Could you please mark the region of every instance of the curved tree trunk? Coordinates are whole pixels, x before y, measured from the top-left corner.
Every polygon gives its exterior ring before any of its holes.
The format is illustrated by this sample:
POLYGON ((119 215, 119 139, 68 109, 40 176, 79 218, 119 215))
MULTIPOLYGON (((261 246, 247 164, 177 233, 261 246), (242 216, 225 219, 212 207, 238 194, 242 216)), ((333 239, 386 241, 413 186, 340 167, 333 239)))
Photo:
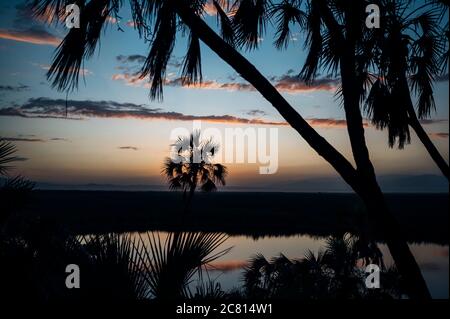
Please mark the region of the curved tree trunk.
POLYGON ((413 106, 412 103, 408 106, 408 111, 409 123, 410 127, 414 130, 417 136, 423 144, 431 157, 439 168, 444 176, 449 180, 449 175, 450 171, 449 166, 436 147, 431 140, 429 136, 426 132, 418 119, 413 106))
POLYGON ((371 219, 376 221, 378 226, 383 230, 389 249, 400 272, 409 286, 409 294, 411 298, 430 298, 429 293, 419 268, 407 244, 403 239, 396 220, 390 212, 376 180, 373 166, 368 156, 368 151, 365 145, 364 132, 359 106, 357 112, 352 112, 351 108, 347 109, 348 116, 347 120, 355 124, 349 126, 349 134, 353 137, 352 146, 355 158, 359 164, 357 170, 330 144, 313 129, 290 105, 264 76, 247 60, 238 52, 219 37, 203 20, 190 10, 183 0, 174 0, 174 7, 178 15, 203 42, 258 90, 279 112, 285 119, 305 140, 315 151, 334 167, 343 178, 365 202, 371 219))
POLYGON ((406 76, 406 68, 407 67, 403 66, 403 76, 401 80, 401 85, 402 89, 407 97, 406 104, 406 110, 408 114, 408 123, 410 127, 414 130, 417 136, 425 147, 429 154, 436 164, 441 171, 444 176, 449 180, 450 170, 449 165, 440 153, 431 140, 429 136, 421 124, 416 114, 411 97, 411 93, 408 84, 406 76))

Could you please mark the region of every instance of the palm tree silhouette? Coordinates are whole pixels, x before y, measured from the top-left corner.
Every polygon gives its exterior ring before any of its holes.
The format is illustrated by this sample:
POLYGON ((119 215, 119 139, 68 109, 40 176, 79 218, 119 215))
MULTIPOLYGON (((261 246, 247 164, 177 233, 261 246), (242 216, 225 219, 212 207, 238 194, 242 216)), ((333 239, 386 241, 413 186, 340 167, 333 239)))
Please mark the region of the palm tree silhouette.
POLYGON ((8 141, 0 139, 0 177, 5 179, 1 181, 0 188, 0 203, 2 203, 2 209, 0 215, 0 226, 4 223, 13 212, 26 203, 31 191, 35 188, 35 183, 26 179, 19 175, 12 177, 8 174, 14 167, 12 163, 20 161, 20 157, 16 156, 17 149, 15 145, 8 141))
MULTIPOLYGON (((360 105, 363 97, 367 60, 360 61, 360 50, 367 30, 364 22, 366 17, 365 8, 374 1, 362 0, 349 2, 343 1, 308 0, 306 13, 298 15, 301 0, 283 0, 284 8, 293 7, 289 15, 281 15, 281 27, 296 21, 306 29, 309 52, 302 74, 304 79, 311 81, 316 77, 320 69, 330 70, 335 73, 339 71, 342 81, 341 91, 350 139, 356 168, 326 140, 316 132, 263 75, 244 57, 238 52, 239 48, 253 49, 258 47, 259 40, 274 11, 270 0, 237 0, 231 5, 232 19, 224 12, 224 1, 215 1, 222 38, 202 20, 206 0, 187 1, 183 0, 130 0, 134 24, 140 35, 151 40, 149 53, 141 71, 141 76, 150 78, 150 98, 162 100, 167 66, 174 47, 178 29, 189 34, 189 44, 182 69, 185 85, 202 81, 200 41, 204 43, 260 92, 319 155, 329 163, 364 201, 373 223, 383 231, 389 248, 399 270, 410 285, 409 290, 410 297, 430 298, 429 293, 418 266, 403 238, 397 222, 390 212, 377 181, 364 136, 364 128, 360 105)), ((81 62, 93 55, 103 27, 108 16, 117 16, 122 2, 116 0, 89 1, 81 6, 80 28, 71 29, 58 48, 51 67, 47 74, 54 87, 63 90, 73 89, 77 86, 81 62)), ((63 13, 65 1, 53 0, 32 0, 35 14, 42 15, 48 12, 63 13)), ((287 32, 280 32, 278 38, 287 39, 287 32)))
POLYGON ((449 178, 449 166, 432 142, 429 136, 423 128, 419 119, 427 119, 435 109, 435 103, 433 95, 433 80, 446 69, 445 63, 449 60, 445 56, 445 33, 441 30, 442 8, 438 7, 429 7, 423 8, 419 11, 407 12, 408 1, 384 1, 383 30, 373 33, 374 39, 367 40, 371 44, 376 44, 378 55, 373 55, 374 61, 378 69, 378 74, 369 76, 368 81, 373 82, 366 101, 366 112, 377 127, 382 129, 387 128, 389 133, 389 144, 392 148, 397 140, 399 148, 403 148, 405 144, 410 142, 409 126, 413 129, 445 177, 449 178), (412 91, 418 96, 417 110, 417 116, 411 97, 412 91))
POLYGON ((170 188, 175 190, 179 189, 183 191, 183 197, 186 202, 186 210, 189 209, 194 193, 197 188, 205 192, 215 191, 217 188, 217 184, 226 185, 227 168, 223 165, 218 163, 211 163, 218 150, 218 145, 214 144, 213 139, 202 140, 200 131, 195 131, 189 136, 180 136, 172 146, 174 150, 173 156, 166 158, 162 173, 167 178, 170 188))
POLYGON ((292 260, 281 254, 268 260, 262 255, 258 254, 251 258, 244 272, 244 292, 247 297, 254 298, 286 298, 317 299, 333 298, 341 299, 378 298, 382 297, 397 298, 402 296, 402 288, 399 282, 399 275, 395 268, 386 269, 379 258, 380 254, 378 247, 362 245, 359 238, 346 234, 327 237, 325 248, 319 250, 316 255, 312 250, 306 252, 303 258, 292 260), (365 280, 364 266, 370 263, 379 265, 383 280, 383 286, 374 293, 365 287, 364 278, 365 280))

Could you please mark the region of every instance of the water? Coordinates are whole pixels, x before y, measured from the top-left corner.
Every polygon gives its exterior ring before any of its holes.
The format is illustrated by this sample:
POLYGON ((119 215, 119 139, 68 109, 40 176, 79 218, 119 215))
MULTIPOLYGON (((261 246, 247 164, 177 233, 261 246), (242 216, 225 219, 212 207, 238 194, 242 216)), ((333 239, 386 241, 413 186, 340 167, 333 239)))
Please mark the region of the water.
MULTIPOLYGON (((277 256, 281 253, 291 259, 297 259, 303 257, 306 252, 310 250, 316 253, 320 249, 325 247, 326 242, 326 238, 315 237, 304 235, 295 235, 293 236, 267 237, 257 238, 242 236, 231 236, 227 240, 218 250, 224 249, 232 247, 231 251, 211 264, 209 273, 210 277, 220 283, 224 290, 230 290, 234 288, 239 288, 242 284, 242 280, 243 268, 248 260, 257 253, 263 254, 268 259, 277 256)), ((449 298, 449 246, 430 243, 417 244, 413 243, 410 247, 421 269, 429 288, 433 298, 449 298)), ((385 245, 380 244, 379 247, 383 254, 386 266, 392 265, 392 259, 385 245)), ((167 233, 160 232, 161 238, 165 238, 167 233)))

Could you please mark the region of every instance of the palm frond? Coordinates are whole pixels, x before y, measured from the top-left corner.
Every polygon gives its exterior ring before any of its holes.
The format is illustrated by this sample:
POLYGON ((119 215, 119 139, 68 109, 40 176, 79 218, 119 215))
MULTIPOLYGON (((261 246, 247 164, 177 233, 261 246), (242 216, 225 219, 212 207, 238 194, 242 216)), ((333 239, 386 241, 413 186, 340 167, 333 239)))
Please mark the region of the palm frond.
POLYGON ((166 69, 174 47, 175 41, 177 22, 175 12, 170 8, 170 4, 166 0, 158 9, 153 29, 153 38, 152 36, 150 51, 140 73, 141 78, 149 77, 150 86, 150 98, 155 99, 162 100, 163 96, 163 87, 166 77, 166 69))
MULTIPOLYGON (((217 23, 220 27, 221 35, 223 40, 233 47, 235 46, 235 36, 234 32, 233 23, 232 21, 228 16, 223 9, 221 5, 217 0, 213 0, 213 4, 217 12, 217 23)), ((228 1, 226 1, 227 3, 228 5, 228 1)))
POLYGON ((185 55, 182 71, 182 83, 188 85, 192 84, 202 82, 201 58, 200 43, 199 39, 194 33, 190 32, 188 48, 186 56, 185 55))
POLYGON ((2 186, 1 191, 4 192, 11 192, 28 193, 32 191, 35 187, 36 184, 34 182, 30 181, 19 175, 12 178, 8 178, 2 186))
POLYGON ((151 294, 158 299, 173 300, 187 295, 188 285, 195 274, 201 271, 201 267, 219 258, 229 252, 230 248, 216 252, 214 251, 227 240, 227 236, 222 234, 212 233, 181 233, 177 232, 168 234, 166 239, 162 240, 159 234, 149 233, 145 236, 139 235, 142 242, 144 242, 147 248, 139 255, 143 262, 146 282, 148 283, 151 294))
POLYGON ((264 35, 268 18, 269 9, 271 2, 270 0, 236 0, 233 6, 235 9, 235 13, 233 17, 233 22, 236 39, 236 44, 240 47, 244 47, 250 50, 258 48, 259 43, 264 35))
POLYGON ((307 17, 305 13, 300 9, 301 1, 295 0, 284 0, 280 3, 274 4, 270 11, 270 16, 275 18, 276 29, 275 40, 274 44, 277 49, 287 48, 291 37, 291 33, 290 24, 298 24, 299 27, 303 29, 306 25, 307 17))
POLYGON ((10 142, 0 139, 0 175, 6 175, 7 171, 11 169, 13 167, 7 164, 9 164, 18 160, 19 160, 19 157, 13 155, 17 152, 16 146, 10 142))
MULTIPOLYGON (((98 44, 102 30, 108 17, 118 12, 120 3, 120 0, 92 0, 85 4, 84 1, 80 4, 80 28, 72 28, 58 47, 50 67, 47 73, 47 78, 52 82, 52 86, 61 91, 67 90, 69 91, 77 89, 83 61, 93 55, 98 44)), ((38 5, 38 11, 41 10, 38 5)))
POLYGON ((317 75, 319 70, 321 58, 323 51, 323 43, 322 28, 321 13, 316 1, 308 2, 307 15, 307 35, 305 43, 305 47, 309 50, 303 67, 300 73, 300 75, 306 82, 311 83, 317 75))

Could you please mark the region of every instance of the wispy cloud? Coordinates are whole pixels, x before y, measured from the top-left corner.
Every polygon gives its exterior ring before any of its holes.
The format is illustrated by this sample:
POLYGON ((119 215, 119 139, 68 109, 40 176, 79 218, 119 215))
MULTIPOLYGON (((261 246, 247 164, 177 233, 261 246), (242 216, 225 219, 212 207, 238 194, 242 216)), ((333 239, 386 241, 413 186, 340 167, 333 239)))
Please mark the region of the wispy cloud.
POLYGON ((66 138, 56 137, 54 138, 50 138, 50 141, 58 141, 69 142, 70 140, 66 138))
POLYGON ((0 140, 8 141, 13 142, 45 142, 45 140, 40 138, 33 138, 15 137, 0 137, 0 140))
MULTIPOLYGON (((290 68, 286 73, 280 76, 270 76, 269 79, 278 90, 285 93, 294 94, 317 91, 335 91, 340 83, 340 79, 325 77, 317 79, 311 83, 307 83, 299 77, 293 75, 295 71, 290 68)), ((115 58, 121 65, 115 68, 123 72, 112 75, 112 80, 122 82, 129 86, 133 86, 146 88, 150 88, 149 78, 140 76, 138 67, 144 63, 147 58, 142 55, 137 54, 133 55, 120 55, 115 58)), ((201 83, 187 84, 182 77, 172 77, 169 75, 165 80, 165 85, 172 87, 181 87, 187 89, 222 90, 233 91, 255 91, 255 88, 250 84, 244 81, 238 81, 238 75, 228 76, 228 82, 222 82, 215 80, 205 80, 201 83)), ((172 57, 169 62, 168 66, 172 68, 177 69, 182 66, 182 59, 174 57, 172 57)))
MULTIPOLYGON (((127 118, 149 120, 186 121, 201 120, 206 122, 217 123, 260 125, 289 126, 287 122, 281 121, 274 121, 255 118, 245 118, 232 115, 195 115, 185 114, 177 112, 165 111, 160 108, 150 108, 144 105, 140 105, 132 103, 122 103, 110 101, 72 100, 67 100, 67 109, 69 116, 66 118, 66 100, 62 99, 42 98, 31 98, 25 103, 21 105, 0 109, 0 116, 15 116, 27 118, 78 119, 79 120, 92 117, 101 118, 127 118)), ((329 128, 342 128, 346 126, 346 121, 342 119, 324 118, 310 118, 306 121, 314 127, 329 128)))
POLYGON ((146 57, 142 55, 135 54, 133 55, 122 55, 116 56, 116 60, 121 63, 144 63, 146 59, 146 57))
MULTIPOLYGON (((294 76, 285 75, 280 77, 272 77, 274 86, 281 92, 292 94, 296 94, 317 91, 335 91, 338 85, 338 80, 326 78, 318 79, 311 84, 307 84, 302 80, 294 76)), ((172 87, 182 87, 188 89, 220 90, 235 91, 255 91, 254 87, 250 84, 245 82, 219 82, 215 80, 206 80, 200 83, 190 84, 186 84, 180 76, 176 78, 166 78, 164 85, 172 87)), ((112 80, 121 81, 130 86, 137 86, 147 88, 150 86, 148 78, 142 78, 136 73, 123 72, 112 75, 112 80)))
POLYGON ((254 110, 249 110, 244 114, 251 116, 265 116, 268 114, 265 111, 257 109, 252 109, 254 110))
POLYGON ((310 84, 304 83, 306 82, 302 80, 298 77, 287 74, 275 79, 274 85, 279 91, 284 92, 295 94, 304 92, 321 91, 335 91, 339 84, 340 80, 332 78, 321 78, 316 80, 310 84))
POLYGON ((138 147, 130 146, 121 146, 119 147, 118 148, 118 149, 123 150, 129 150, 138 151, 139 149, 138 147))
POLYGON ((0 85, 0 91, 18 92, 26 91, 30 89, 30 86, 21 84, 17 85, 0 85))
MULTIPOLYGON (((149 108, 143 105, 139 105, 131 103, 122 103, 111 101, 94 101, 86 100, 82 101, 72 100, 67 100, 69 118, 80 119, 92 117, 105 118, 124 118, 147 119, 174 120, 183 121, 202 120, 208 122, 265 125, 286 125, 285 122, 268 121, 257 119, 252 119, 242 118, 230 115, 194 115, 184 114, 176 112, 164 111, 160 108, 149 108)), ((32 98, 22 105, 0 109, 0 116, 16 116, 28 118, 65 118, 66 110, 66 100, 60 99, 38 98, 32 98)))
POLYGON ((42 143, 50 141, 69 141, 68 139, 59 137, 52 138, 48 139, 44 138, 36 137, 36 135, 24 135, 20 134, 14 137, 0 137, 1 141, 2 140, 13 142, 29 142, 33 143, 35 142, 42 143))
POLYGON ((62 40, 60 38, 50 33, 41 27, 36 26, 32 26, 26 29, 15 30, 0 28, 0 39, 5 39, 14 41, 30 43, 40 45, 45 45, 58 46, 62 40))
MULTIPOLYGON (((73 69, 75 68, 70 68, 69 71, 71 73, 77 72, 81 75, 84 76, 93 75, 93 72, 86 68, 81 68, 78 70, 73 69)), ((31 64, 41 69, 46 71, 50 70, 51 66, 46 64, 33 63, 31 64)))

